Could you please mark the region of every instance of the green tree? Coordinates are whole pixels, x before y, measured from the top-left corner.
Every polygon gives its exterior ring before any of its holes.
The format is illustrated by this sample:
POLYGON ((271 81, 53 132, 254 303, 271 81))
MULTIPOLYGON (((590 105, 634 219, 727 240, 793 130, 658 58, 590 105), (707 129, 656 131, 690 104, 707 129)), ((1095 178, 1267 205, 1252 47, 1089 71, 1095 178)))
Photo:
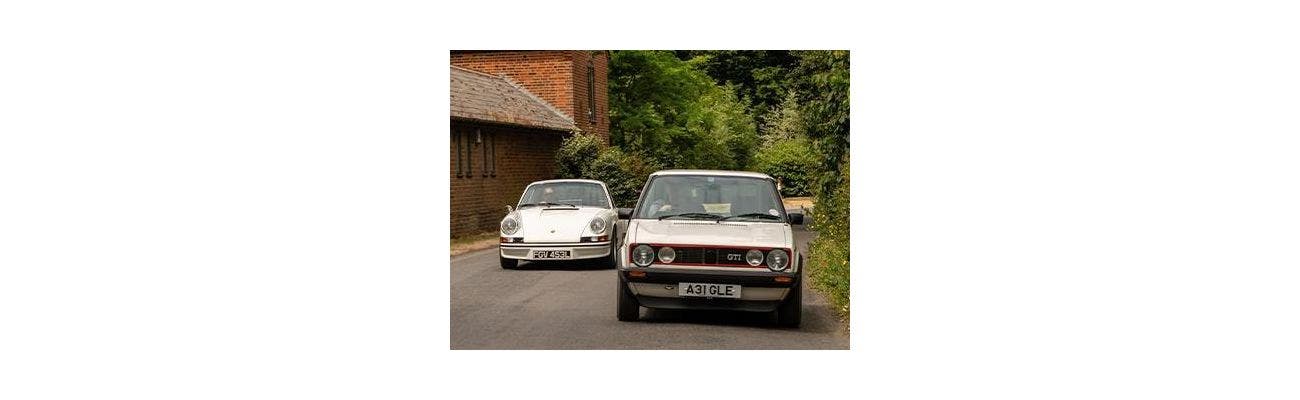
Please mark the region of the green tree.
POLYGON ((845 160, 849 149, 849 51, 798 51, 799 63, 795 70, 795 88, 809 138, 813 140, 817 151, 821 156, 820 164, 824 172, 818 184, 818 191, 829 194, 842 183, 841 175, 834 172, 840 170, 841 161, 845 160))
POLYGON ((759 143, 754 121, 732 87, 719 85, 699 68, 699 62, 683 61, 667 51, 614 51, 610 63, 610 110, 612 143, 622 150, 649 158, 657 164, 676 168, 745 169, 759 143))
MULTIPOLYGON (((734 86, 739 97, 756 120, 764 120, 783 101, 790 91, 791 85, 791 71, 799 64, 799 58, 787 50, 690 50, 675 52, 680 59, 690 60, 720 84, 734 86)), ((759 126, 759 132, 763 133, 763 126, 759 126)))

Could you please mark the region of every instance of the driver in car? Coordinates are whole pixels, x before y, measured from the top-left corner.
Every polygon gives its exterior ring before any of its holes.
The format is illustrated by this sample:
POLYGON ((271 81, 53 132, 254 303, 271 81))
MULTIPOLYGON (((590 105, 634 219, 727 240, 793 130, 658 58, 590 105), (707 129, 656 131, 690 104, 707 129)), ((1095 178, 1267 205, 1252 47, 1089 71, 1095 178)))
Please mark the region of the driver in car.
POLYGON ((682 188, 666 187, 664 195, 652 202, 650 210, 655 210, 656 214, 660 216, 664 215, 686 213, 703 213, 705 210, 701 203, 689 193, 681 193, 682 188))

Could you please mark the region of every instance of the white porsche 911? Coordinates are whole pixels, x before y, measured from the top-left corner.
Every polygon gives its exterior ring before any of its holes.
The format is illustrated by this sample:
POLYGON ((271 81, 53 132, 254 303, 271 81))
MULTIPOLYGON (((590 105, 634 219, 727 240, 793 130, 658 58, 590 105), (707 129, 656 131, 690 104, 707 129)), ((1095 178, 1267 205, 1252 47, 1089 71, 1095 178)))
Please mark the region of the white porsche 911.
POLYGON ((520 261, 595 259, 604 257, 611 268, 618 262, 612 248, 615 241, 617 214, 605 184, 594 180, 562 179, 533 182, 527 186, 517 205, 513 208, 506 206, 510 213, 501 221, 499 250, 501 268, 515 269, 520 261))

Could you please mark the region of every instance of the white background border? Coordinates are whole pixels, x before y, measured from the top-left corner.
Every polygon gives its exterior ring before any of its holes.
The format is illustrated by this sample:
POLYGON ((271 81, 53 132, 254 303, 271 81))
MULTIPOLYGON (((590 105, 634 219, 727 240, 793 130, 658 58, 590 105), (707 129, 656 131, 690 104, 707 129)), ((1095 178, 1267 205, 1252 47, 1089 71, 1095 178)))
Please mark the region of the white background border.
POLYGON ((424 398, 535 397, 552 390, 567 398, 616 397, 1011 398, 1295 398, 1300 350, 1296 313, 1300 233, 1297 143, 1300 84, 1294 8, 1285 2, 1133 2, 903 2, 862 7, 811 2, 463 3, 443 5, 258 1, 185 6, 164 2, 8 2, 0 6, 0 361, 2 398, 424 398), (853 350, 836 352, 447 351, 447 50, 484 48, 848 48, 853 52, 853 350))

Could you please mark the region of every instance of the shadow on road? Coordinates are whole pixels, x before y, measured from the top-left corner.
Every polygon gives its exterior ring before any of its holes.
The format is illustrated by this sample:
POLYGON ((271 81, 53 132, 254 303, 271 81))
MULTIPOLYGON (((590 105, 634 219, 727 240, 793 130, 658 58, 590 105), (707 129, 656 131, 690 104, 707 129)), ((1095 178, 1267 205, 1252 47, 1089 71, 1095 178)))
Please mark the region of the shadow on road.
POLYGON ((589 260, 544 261, 524 261, 519 263, 516 269, 521 270, 556 271, 578 271, 599 270, 603 269, 608 270, 612 269, 607 265, 603 259, 593 259, 589 260))
POLYGON ((770 313, 737 311, 711 310, 649 309, 645 309, 639 321, 649 323, 682 323, 708 325, 753 327, 777 330, 801 330, 798 328, 781 327, 776 324, 775 316, 770 313))

